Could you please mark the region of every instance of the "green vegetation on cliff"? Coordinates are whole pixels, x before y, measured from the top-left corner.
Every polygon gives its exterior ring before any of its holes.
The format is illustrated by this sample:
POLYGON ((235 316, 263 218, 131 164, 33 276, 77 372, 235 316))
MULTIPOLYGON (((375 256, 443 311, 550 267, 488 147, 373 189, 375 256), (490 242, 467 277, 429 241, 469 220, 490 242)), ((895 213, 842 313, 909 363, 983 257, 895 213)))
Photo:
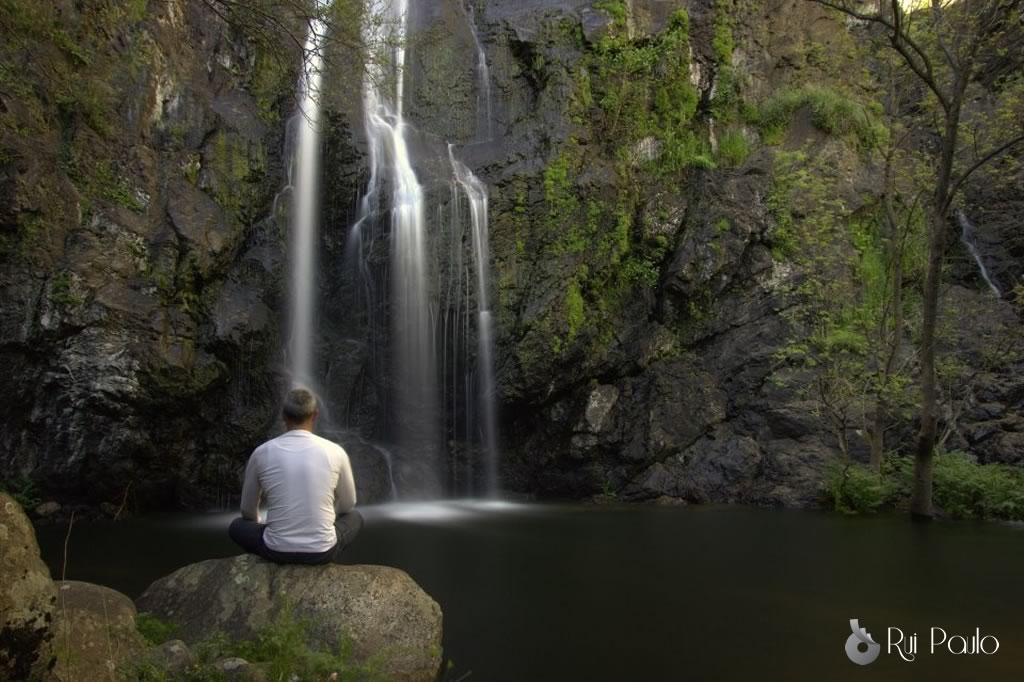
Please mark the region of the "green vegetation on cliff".
MULTIPOLYGON (((68 8, 71 17, 55 3, 3 0, 0 4, 0 32, 7 38, 0 50, 0 82, 5 96, 0 121, 0 160, 58 165, 63 178, 40 178, 38 182, 59 184, 68 179, 76 188, 88 212, 91 202, 101 202, 138 211, 144 207, 126 176, 119 169, 123 166, 108 138, 116 133, 117 85, 132 77, 139 65, 134 56, 140 34, 137 28, 146 10, 147 1, 90 0, 68 8)), ((2 235, 4 250, 16 249, 22 256, 29 256, 60 232, 57 226, 68 219, 66 206, 54 200, 53 193, 67 194, 63 188, 28 185, 19 187, 18 235, 2 235)))
POLYGON ((741 101, 741 86, 739 78, 732 63, 735 46, 734 26, 736 21, 737 0, 714 0, 714 29, 712 41, 712 50, 715 60, 715 85, 711 103, 711 114, 717 122, 727 124, 732 123, 736 117, 736 113, 741 101))
POLYGON ((805 153, 777 153, 772 187, 766 202, 776 223, 771 235, 774 256, 796 268, 799 274, 783 292, 789 303, 785 317, 794 325, 794 338, 775 355, 780 365, 775 381, 793 388, 809 409, 831 429, 845 464, 851 448, 848 438, 855 424, 864 425, 865 444, 872 448, 872 461, 877 468, 884 454, 881 439, 874 436, 887 429, 888 420, 907 417, 909 380, 902 341, 915 317, 917 298, 902 290, 904 280, 920 276, 921 227, 912 214, 902 217, 903 233, 893 237, 882 202, 871 202, 854 212, 834 190, 845 165, 853 161, 853 152, 834 146, 834 154, 810 158, 805 153), (898 252, 888 248, 895 239, 902 245, 898 252))
POLYGON ((280 123, 282 109, 291 95, 297 75, 294 69, 290 67, 280 54, 267 45, 258 49, 251 80, 250 91, 256 99, 259 114, 263 121, 271 125, 280 123))
MULTIPOLYGON (((679 172, 692 165, 706 165, 709 151, 692 126, 700 97, 690 81, 690 51, 689 18, 685 10, 678 10, 670 18, 664 30, 652 37, 631 38, 623 19, 591 46, 583 59, 587 77, 578 85, 585 86, 587 94, 579 99, 581 105, 591 102, 597 105, 590 118, 596 134, 613 147, 615 157, 625 165, 644 165, 647 170, 662 173, 679 172)), ((624 16, 625 9, 612 13, 614 17, 624 16)))
POLYGON ((776 92, 767 100, 754 107, 745 108, 746 121, 758 128, 765 143, 772 145, 780 143, 795 114, 802 109, 809 111, 811 123, 823 132, 843 138, 859 148, 868 149, 885 143, 888 132, 879 119, 881 112, 881 104, 863 105, 849 95, 821 85, 807 85, 797 88, 787 88, 776 92))
MULTIPOLYGON (((638 288, 655 288, 670 244, 665 235, 647 236, 637 217, 654 186, 685 183, 693 171, 737 168, 746 162, 759 135, 766 144, 778 144, 799 112, 807 110, 812 126, 865 152, 883 143, 887 132, 880 122, 878 107, 863 106, 837 89, 816 84, 782 89, 758 105, 744 101, 741 77, 733 66, 737 3, 733 0, 716 1, 711 49, 716 64, 715 87, 706 111, 701 110, 701 96, 694 83, 689 16, 685 10, 676 11, 657 34, 633 33, 627 3, 609 0, 596 6, 612 16, 611 28, 591 42, 571 37, 582 50, 582 60, 571 69, 573 88, 569 101, 569 116, 582 130, 559 145, 544 172, 543 242, 567 273, 562 295, 554 299, 534 331, 551 337, 554 350, 563 355, 576 343, 588 359, 600 357, 614 333, 612 322, 638 288), (720 130, 711 152, 715 126, 720 130)), ((773 252, 778 259, 794 257, 797 243, 829 245, 830 222, 821 224, 809 235, 798 234, 791 207, 793 191, 816 193, 818 203, 834 201, 826 184, 813 185, 808 171, 778 172, 767 202, 777 224, 771 235, 773 252)), ((713 295, 695 296, 688 304, 693 319, 706 318, 713 295)), ((723 252, 718 240, 709 245, 715 255, 723 252)))
MULTIPOLYGON (((690 79, 689 17, 683 9, 673 13, 663 31, 653 36, 630 38, 626 3, 611 0, 596 5, 614 18, 612 28, 593 44, 583 44, 583 58, 574 71, 570 118, 588 129, 587 135, 563 141, 543 173, 545 242, 548 253, 562 260, 568 273, 563 294, 552 304, 534 332, 551 336, 551 347, 561 355, 582 338, 590 356, 599 355, 612 339, 616 313, 634 289, 655 287, 668 244, 664 237, 645 239, 636 220, 643 187, 651 178, 678 177, 689 168, 713 166, 708 142, 704 141, 695 120, 699 96, 690 79), (596 171, 613 182, 615 188, 585 178, 596 171)), ((747 153, 733 147, 728 164, 747 153)))
POLYGON ((751 151, 751 147, 743 132, 739 130, 729 130, 719 138, 716 158, 719 166, 733 168, 740 166, 747 158, 751 151))

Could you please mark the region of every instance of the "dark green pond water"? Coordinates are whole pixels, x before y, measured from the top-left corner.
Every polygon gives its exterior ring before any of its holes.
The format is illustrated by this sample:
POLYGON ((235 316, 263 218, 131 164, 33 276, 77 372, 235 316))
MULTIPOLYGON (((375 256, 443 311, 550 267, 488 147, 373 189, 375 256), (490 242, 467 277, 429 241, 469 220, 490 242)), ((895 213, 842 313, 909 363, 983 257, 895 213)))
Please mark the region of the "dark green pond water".
MULTIPOLYGON (((913 524, 903 517, 849 518, 836 515, 745 508, 577 507, 454 503, 363 508, 367 523, 357 544, 341 559, 343 563, 380 563, 405 569, 444 609, 445 654, 456 666, 446 679, 479 682, 709 680, 1024 680, 1024 528, 997 524, 953 523, 913 524), (930 654, 931 627, 941 627, 951 636, 992 635, 1000 644, 995 655, 954 655, 942 648, 930 654), (882 645, 879 658, 867 666, 854 665, 843 652, 853 617, 882 645), (918 654, 912 663, 886 649, 889 626, 918 636, 918 654)), ((231 514, 214 514, 75 524, 68 547, 67 578, 102 583, 135 597, 153 580, 190 562, 237 553, 225 535, 231 514)), ((61 576, 65 526, 39 528, 40 545, 54 575, 61 576)))

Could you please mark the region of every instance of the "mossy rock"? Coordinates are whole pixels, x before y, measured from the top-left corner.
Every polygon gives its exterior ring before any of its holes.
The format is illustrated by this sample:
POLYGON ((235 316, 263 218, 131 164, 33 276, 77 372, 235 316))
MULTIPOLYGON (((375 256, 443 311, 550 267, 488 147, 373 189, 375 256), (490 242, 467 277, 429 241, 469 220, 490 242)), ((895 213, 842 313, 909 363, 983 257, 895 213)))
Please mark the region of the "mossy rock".
POLYGON ((57 582, 58 596, 53 628, 55 652, 58 660, 54 671, 58 680, 101 680, 116 679, 128 672, 145 649, 145 642, 136 628, 134 605, 128 597, 107 587, 76 581, 57 582))
POLYGON ((405 572, 384 566, 356 565, 295 566, 273 564, 250 554, 227 559, 210 560, 185 567, 151 585, 137 601, 138 608, 176 626, 177 635, 190 646, 201 642, 218 632, 233 640, 251 640, 273 625, 283 608, 309 623, 307 644, 311 649, 336 652, 345 642, 356 665, 370 664, 389 680, 413 682, 434 682, 441 665, 442 610, 405 572))
POLYGON ((0 588, 0 680, 42 680, 54 664, 50 644, 51 636, 50 628, 56 597, 56 589, 48 570, 42 560, 32 525, 18 503, 6 493, 0 493, 0 588))

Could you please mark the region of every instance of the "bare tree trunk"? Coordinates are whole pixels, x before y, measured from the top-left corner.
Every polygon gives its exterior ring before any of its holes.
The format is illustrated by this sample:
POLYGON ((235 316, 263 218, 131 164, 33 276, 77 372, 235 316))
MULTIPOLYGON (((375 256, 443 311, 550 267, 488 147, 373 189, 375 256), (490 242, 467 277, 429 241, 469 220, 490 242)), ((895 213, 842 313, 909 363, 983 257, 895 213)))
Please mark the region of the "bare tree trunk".
MULTIPOLYGON (((880 474, 885 448, 885 434, 889 414, 884 392, 891 378, 900 354, 903 324, 903 237, 893 197, 895 191, 894 162, 896 151, 895 145, 886 155, 884 194, 882 198, 885 212, 887 248, 892 255, 892 265, 888 275, 892 285, 891 307, 885 310, 879 322, 878 340, 888 346, 880 384, 875 391, 875 403, 871 421, 868 427, 871 469, 880 474)), ((897 97, 893 91, 890 95, 894 101, 897 97)))
POLYGON ((938 297, 941 277, 946 225, 945 215, 933 208, 930 224, 929 253, 922 305, 923 311, 920 348, 921 368, 921 388, 920 427, 915 452, 914 471, 911 494, 911 515, 917 518, 930 519, 934 514, 932 500, 932 462, 936 436, 937 400, 935 362, 935 335, 937 323, 938 297))
MULTIPOLYGON (((897 224, 894 219, 891 223, 893 230, 894 256, 895 260, 892 275, 893 282, 891 339, 888 355, 884 369, 883 380, 886 388, 891 379, 900 355, 902 346, 903 324, 903 254, 902 237, 899 233, 897 224)), ((881 464, 885 449, 885 433, 889 418, 889 406, 886 400, 885 390, 879 390, 876 400, 871 431, 871 468, 881 474, 881 464)), ((893 210, 890 217, 896 218, 893 210)), ((891 198, 889 202, 891 210, 891 198)))
POLYGON ((884 410, 881 400, 876 400, 871 424, 869 425, 870 467, 875 473, 881 473, 881 465, 884 452, 884 431, 885 427, 884 410))
POLYGON ((960 110, 966 85, 966 72, 961 72, 958 76, 950 106, 945 113, 944 133, 941 139, 941 149, 933 199, 929 217, 928 260, 922 301, 921 358, 921 385, 920 430, 918 435, 911 495, 911 516, 926 521, 934 516, 932 497, 932 466, 936 440, 937 418, 937 389, 935 340, 938 317, 939 296, 948 227, 948 215, 954 158, 958 141, 960 110))

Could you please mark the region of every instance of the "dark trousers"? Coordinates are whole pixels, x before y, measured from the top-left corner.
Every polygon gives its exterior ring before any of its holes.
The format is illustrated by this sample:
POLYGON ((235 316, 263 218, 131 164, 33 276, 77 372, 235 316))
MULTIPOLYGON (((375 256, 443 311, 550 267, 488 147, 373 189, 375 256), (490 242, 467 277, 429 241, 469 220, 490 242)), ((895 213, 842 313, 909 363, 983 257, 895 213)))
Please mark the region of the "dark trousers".
POLYGON ((324 552, 315 553, 301 552, 277 552, 267 547, 262 539, 267 525, 242 518, 235 519, 229 527, 229 537, 246 552, 255 554, 275 563, 288 564, 304 564, 313 565, 330 563, 340 551, 353 542, 363 525, 363 518, 358 511, 354 510, 336 517, 335 526, 338 540, 334 547, 324 552))

